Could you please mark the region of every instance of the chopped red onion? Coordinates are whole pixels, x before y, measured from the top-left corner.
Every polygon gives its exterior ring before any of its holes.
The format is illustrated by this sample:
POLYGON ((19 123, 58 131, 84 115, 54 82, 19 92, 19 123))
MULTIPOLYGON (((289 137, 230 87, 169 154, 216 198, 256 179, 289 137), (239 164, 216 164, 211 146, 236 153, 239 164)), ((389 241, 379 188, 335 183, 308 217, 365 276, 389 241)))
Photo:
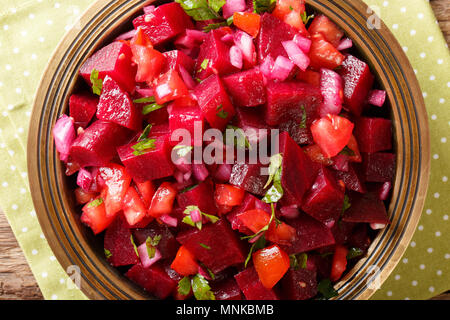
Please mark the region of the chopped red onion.
POLYGON ((298 34, 296 34, 293 39, 293 40, 301 50, 305 53, 309 53, 311 47, 312 41, 309 39, 298 34))
POLYGON ((193 210, 190 212, 190 216, 191 218, 193 223, 202 222, 203 218, 202 220, 202 215, 200 211, 196 209, 197 210, 193 210))
POLYGON ((370 91, 368 97, 368 102, 373 105, 376 106, 381 107, 384 105, 386 97, 386 91, 382 90, 378 90, 376 89, 370 91))
POLYGON ((166 214, 159 217, 160 220, 167 225, 172 227, 176 227, 178 223, 177 219, 167 214, 166 214))
POLYGON ((181 184, 182 183, 184 182, 184 175, 181 171, 177 170, 176 169, 173 175, 176 181, 181 184))
POLYGON ((177 169, 183 173, 184 174, 192 171, 192 167, 188 160, 184 157, 180 157, 176 159, 173 162, 177 169))
POLYGON ((143 266, 143 267, 147 268, 149 267, 162 258, 162 256, 160 252, 156 247, 155 249, 155 253, 152 259, 149 257, 147 248, 147 244, 145 242, 136 248, 139 254, 139 257, 143 266))
POLYGON ((196 87, 197 83, 192 77, 190 73, 181 65, 179 65, 179 72, 181 76, 182 79, 186 85, 188 89, 192 90, 193 89, 196 87))
POLYGON ((215 173, 214 174, 214 178, 222 182, 228 182, 231 176, 232 168, 231 164, 227 164, 225 163, 223 164, 219 164, 215 173))
POLYGON ((181 50, 184 49, 191 49, 195 47, 196 45, 196 43, 194 39, 186 34, 182 34, 175 39, 174 44, 176 48, 181 50))
POLYGON ((156 8, 155 6, 151 5, 147 6, 146 5, 143 9, 144 13, 146 14, 153 13, 153 12, 156 8))
POLYGON ((385 182, 380 188, 378 194, 379 199, 383 201, 387 200, 389 196, 391 188, 392 188, 392 183, 390 182, 385 182))
POLYGON ((82 189, 87 192, 89 192, 92 184, 93 182, 93 177, 90 171, 87 170, 83 168, 81 168, 78 173, 77 178, 77 185, 82 189))
POLYGON ((151 88, 136 88, 136 92, 142 97, 149 97, 154 96, 154 90, 151 88))
POLYGON ((343 38, 345 39, 342 39, 338 46, 335 48, 340 51, 351 48, 353 45, 353 44, 352 40, 348 38, 343 38))
POLYGON ((57 120, 57 121, 52 130, 53 135, 55 143, 56 150, 60 153, 60 161, 67 162, 68 160, 70 148, 72 144, 76 137, 76 134, 74 126, 74 119, 64 114, 57 120))
POLYGON ((375 223, 371 223, 370 226, 373 230, 377 230, 384 229, 386 226, 386 224, 375 223))
POLYGON ((288 59, 281 55, 276 58, 272 71, 271 76, 272 79, 276 79, 282 81, 286 80, 294 67, 294 64, 288 59))
POLYGON ((330 219, 332 220, 329 220, 324 223, 326 227, 330 229, 335 225, 336 221, 334 219, 330 219))
POLYGON ((115 41, 123 40, 127 40, 133 38, 138 30, 134 29, 119 35, 116 39, 115 37, 115 41))
POLYGON ((235 32, 234 37, 234 42, 237 47, 242 51, 243 56, 245 60, 246 61, 252 65, 256 65, 256 53, 255 48, 252 37, 246 33, 242 31, 239 30, 235 32))
POLYGON ((261 72, 265 77, 270 78, 271 78, 272 70, 274 65, 274 61, 272 57, 271 56, 267 56, 259 67, 261 72))
POLYGON ((239 69, 242 69, 243 63, 243 58, 242 51, 235 45, 230 48, 230 54, 229 52, 230 57, 230 61, 233 66, 239 69))
POLYGON ((194 164, 196 163, 192 164, 192 171, 195 178, 199 181, 203 181, 208 177, 209 173, 204 163, 198 164, 194 164))
POLYGON ((319 109, 319 113, 322 118, 328 114, 338 115, 342 109, 343 97, 343 83, 342 79, 340 75, 333 71, 328 69, 322 68, 320 71, 320 89, 324 100, 322 104, 319 109))
POLYGON ((246 1, 244 0, 226 0, 226 2, 223 6, 222 8, 223 12, 223 16, 226 20, 227 19, 233 15, 234 14, 232 13, 245 11, 246 7, 246 1))
POLYGON ((200 43, 204 41, 208 36, 208 34, 202 31, 193 29, 186 29, 186 35, 192 39, 194 41, 200 43))
POLYGON ((310 63, 310 59, 300 48, 295 41, 283 41, 282 44, 291 61, 296 65, 303 71, 305 71, 309 65, 310 63))
POLYGON ((291 219, 297 218, 300 214, 300 213, 298 209, 296 206, 286 206, 280 208, 281 216, 282 216, 286 218, 291 219))

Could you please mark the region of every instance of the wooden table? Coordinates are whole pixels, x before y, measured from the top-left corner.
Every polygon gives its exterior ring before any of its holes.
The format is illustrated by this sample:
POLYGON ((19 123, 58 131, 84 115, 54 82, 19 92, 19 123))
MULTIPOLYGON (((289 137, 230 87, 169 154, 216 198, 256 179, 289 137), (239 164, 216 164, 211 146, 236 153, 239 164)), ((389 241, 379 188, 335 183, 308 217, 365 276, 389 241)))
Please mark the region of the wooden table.
MULTIPOLYGON (((33 275, 17 242, 4 214, 0 210, 0 300, 5 299, 43 299, 42 295, 33 275)), ((450 43, 450 0, 431 0, 430 2, 436 15, 438 21, 448 43, 450 43)), ((445 293, 433 299, 441 299, 450 300, 450 293, 445 293)))

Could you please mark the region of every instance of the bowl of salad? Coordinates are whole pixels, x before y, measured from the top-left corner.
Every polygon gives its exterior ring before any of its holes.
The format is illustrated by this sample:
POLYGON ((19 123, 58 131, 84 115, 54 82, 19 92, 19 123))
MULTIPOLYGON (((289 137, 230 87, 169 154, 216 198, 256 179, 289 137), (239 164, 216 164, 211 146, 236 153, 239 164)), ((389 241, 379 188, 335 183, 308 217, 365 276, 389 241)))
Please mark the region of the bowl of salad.
POLYGON ((399 44, 378 17, 361 1, 270 0, 128 1, 97 0, 62 41, 48 65, 36 95, 29 134, 28 159, 30 185, 37 215, 52 249, 64 268, 79 267, 81 290, 91 299, 263 300, 368 299, 390 274, 408 245, 420 217, 428 183, 430 154, 426 110, 415 75, 399 44))

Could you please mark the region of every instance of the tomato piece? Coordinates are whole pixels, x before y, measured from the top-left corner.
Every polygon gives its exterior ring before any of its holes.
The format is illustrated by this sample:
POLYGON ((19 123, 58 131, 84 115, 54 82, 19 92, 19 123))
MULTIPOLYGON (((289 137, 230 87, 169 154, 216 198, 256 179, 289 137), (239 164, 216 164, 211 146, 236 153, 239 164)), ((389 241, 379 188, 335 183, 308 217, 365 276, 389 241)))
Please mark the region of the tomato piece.
POLYGON ((140 45, 132 45, 131 49, 133 56, 132 61, 137 64, 136 82, 147 82, 149 85, 159 75, 164 65, 166 59, 164 55, 158 51, 146 46, 140 45))
POLYGON ((140 182, 135 182, 137 188, 141 196, 142 201, 143 201, 146 208, 149 208, 152 199, 155 193, 155 189, 153 183, 150 181, 144 181, 146 182, 138 183, 140 182))
POLYGON ((169 182, 163 182, 157 190, 152 199, 150 207, 148 211, 149 215, 153 217, 158 218, 166 214, 171 214, 173 205, 177 192, 177 191, 169 182))
POLYGON ((329 42, 335 47, 338 46, 344 34, 343 30, 341 29, 327 17, 324 15, 319 15, 314 18, 311 24, 308 29, 309 33, 312 35, 316 34, 320 34, 329 42))
POLYGON ((85 224, 89 226, 96 235, 103 231, 112 223, 115 218, 114 216, 107 216, 105 208, 105 203, 102 199, 102 197, 98 197, 85 205, 82 210, 81 221, 85 224))
POLYGON ((130 226, 134 226, 142 220, 147 214, 147 210, 137 191, 133 188, 128 188, 127 192, 123 200, 123 212, 126 219, 129 225, 130 226))
POLYGON ((314 162, 325 165, 325 166, 329 166, 333 165, 333 160, 332 160, 324 155, 321 148, 316 144, 312 145, 310 145, 303 148, 304 152, 308 155, 310 159, 314 162))
POLYGON ((310 65, 312 68, 317 69, 323 68, 334 69, 341 65, 345 59, 345 56, 341 53, 329 42, 325 40, 321 34, 316 34, 312 37, 312 41, 311 48, 309 53, 310 61, 311 59, 310 65))
POLYGON ((188 90, 185 84, 179 75, 177 71, 170 69, 169 71, 162 75, 156 80, 155 87, 155 99, 158 104, 163 104, 169 101, 188 95, 188 90))
POLYGON ((332 266, 330 276, 330 280, 332 281, 336 281, 340 279, 346 268, 347 264, 347 259, 348 249, 345 247, 341 245, 336 245, 334 255, 333 254, 332 266))
POLYGON ((354 125, 351 121, 343 117, 328 114, 327 116, 313 122, 311 126, 311 132, 313 136, 313 140, 319 145, 322 150, 324 155, 329 158, 336 156, 349 142, 350 138, 351 138, 354 125))
POLYGON ((260 280, 264 287, 269 289, 273 288, 276 284, 284 275, 290 267, 290 262, 288 254, 281 249, 278 245, 274 244, 274 245, 261 249, 252 255, 254 266, 258 274, 260 280))
POLYGON ((290 25, 298 30, 300 35, 307 37, 309 37, 309 34, 306 28, 300 15, 297 11, 292 11, 285 15, 285 16, 283 20, 284 22, 290 25))
POLYGON ((353 134, 352 135, 347 145, 347 147, 353 151, 354 155, 350 156, 349 157, 349 161, 354 162, 362 162, 362 160, 361 153, 360 153, 357 141, 353 134))
POLYGON ((233 15, 233 24, 238 28, 252 36, 254 39, 258 35, 260 28, 260 22, 261 18, 259 14, 251 12, 235 12, 233 15))
POLYGON ((110 164, 104 167, 100 167, 98 171, 98 177, 102 182, 104 186, 104 190, 105 194, 104 198, 106 214, 108 217, 115 216, 118 211, 122 210, 122 202, 129 187, 131 182, 131 178, 123 166, 116 164, 110 164))
POLYGON ((230 207, 240 205, 244 198, 245 194, 245 190, 239 188, 228 184, 217 184, 215 192, 215 199, 216 203, 220 206, 226 206, 230 207))
POLYGON ((197 274, 199 266, 195 259, 194 255, 184 246, 181 246, 178 251, 170 267, 179 274, 183 276, 187 276, 197 274))
POLYGON ((153 44, 152 44, 150 39, 142 29, 143 28, 138 27, 136 33, 132 38, 130 41, 130 45, 137 45, 153 48, 153 44))
POLYGON ((273 15, 283 21, 285 16, 293 11, 297 12, 300 17, 301 13, 305 12, 306 8, 305 7, 305 0, 277 0, 276 5, 273 11, 272 10, 272 15, 273 15))
POLYGON ((79 204, 84 204, 89 202, 93 200, 97 195, 97 193, 95 192, 87 192, 82 189, 82 188, 78 188, 74 190, 76 201, 79 204))
POLYGON ((318 87, 320 87, 320 77, 321 79, 320 73, 312 70, 305 70, 307 71, 297 73, 296 78, 297 79, 315 86, 318 87))
MULTIPOLYGON (((266 239, 270 241, 284 245, 290 244, 294 240, 296 236, 296 229, 283 222, 277 225, 275 221, 272 221, 268 229, 265 234, 266 239)), ((269 223, 270 219, 270 214, 263 210, 259 209, 255 209, 253 210, 249 210, 237 215, 237 219, 239 219, 243 225, 255 233, 259 232, 259 231, 269 223)))

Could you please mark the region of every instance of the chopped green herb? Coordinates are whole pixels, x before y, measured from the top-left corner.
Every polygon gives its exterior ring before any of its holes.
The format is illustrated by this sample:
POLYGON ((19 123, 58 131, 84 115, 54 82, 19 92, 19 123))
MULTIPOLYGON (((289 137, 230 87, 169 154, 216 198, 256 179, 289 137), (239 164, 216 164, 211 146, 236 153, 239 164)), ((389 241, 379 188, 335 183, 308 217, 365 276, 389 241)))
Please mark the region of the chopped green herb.
POLYGON ((178 286, 177 289, 179 294, 184 296, 188 295, 191 289, 191 280, 189 277, 185 276, 178 282, 178 286))
POLYGON ((307 116, 306 111, 304 106, 303 105, 300 107, 302 110, 302 119, 300 124, 300 128, 305 129, 307 126, 306 119, 307 121, 307 116))
POLYGON ((104 249, 104 253, 106 258, 109 259, 111 256, 112 258, 112 256, 111 252, 107 249, 104 249))
POLYGON ((206 268, 206 269, 212 280, 215 280, 216 277, 214 273, 208 268, 206 268))
POLYGON ((201 70, 206 70, 208 66, 209 60, 210 59, 204 59, 201 64, 201 66, 200 64, 201 70))
POLYGON ((310 19, 314 18, 314 14, 308 16, 306 12, 306 11, 302 13, 301 12, 301 17, 304 24, 305 26, 310 20, 310 19))
MULTIPOLYGON (((208 26, 203 27, 203 32, 208 32, 212 30, 217 29, 221 27, 229 25, 226 23, 228 22, 221 22, 219 23, 213 23, 206 25, 208 26)), ((205 68, 204 68, 202 69, 207 69, 205 68)))
POLYGON ((353 247, 349 249, 347 256, 347 260, 349 260, 357 257, 362 255, 363 253, 363 251, 359 248, 353 247))
POLYGON ((227 125, 227 129, 235 130, 233 132, 237 133, 237 137, 235 133, 234 137, 234 141, 230 142, 226 141, 227 145, 231 144, 243 149, 247 148, 251 151, 251 145, 248 139, 245 134, 244 130, 236 126, 231 125, 227 125))
POLYGON ((259 14, 266 12, 272 12, 275 7, 276 3, 276 0, 253 0, 254 13, 255 12, 259 14))
POLYGON ((156 251, 156 247, 159 243, 161 239, 161 235, 157 235, 153 237, 153 239, 149 236, 146 240, 146 242, 147 252, 150 259, 152 259, 155 255, 156 251))
POLYGON ((307 265, 307 259, 308 257, 306 253, 302 253, 297 255, 293 254, 289 256, 290 260, 290 265, 292 269, 296 270, 301 269, 305 269, 307 265))
POLYGON ((202 275, 198 274, 193 277, 192 282, 192 288, 194 295, 197 300, 215 300, 215 297, 208 282, 202 275))
POLYGON ((221 8, 225 5, 226 1, 227 0, 208 0, 209 5, 215 12, 219 12, 221 8))
POLYGON ((229 27, 232 23, 233 25, 234 20, 233 19, 233 15, 231 16, 227 19, 227 24, 229 27))
POLYGON ((345 148, 338 154, 350 156, 354 156, 356 155, 354 151, 347 146, 343 147, 345 148))
POLYGON ((87 206, 87 208, 92 208, 97 207, 103 203, 103 199, 102 198, 98 198, 90 202, 87 206))
POLYGON ((211 247, 206 245, 202 243, 199 243, 200 246, 208 250, 211 250, 211 247))
POLYGON ((175 2, 179 3, 186 13, 187 14, 197 21, 202 21, 214 19, 222 19, 221 15, 214 10, 221 4, 216 0, 213 2, 212 6, 209 5, 207 0, 175 0, 175 2))
POLYGON ((229 113, 223 110, 223 106, 221 103, 216 109, 216 111, 219 111, 215 114, 219 117, 223 119, 226 119, 228 117, 229 113))
POLYGON ((327 299, 329 299, 338 295, 338 293, 334 288, 330 280, 331 279, 324 279, 320 281, 317 287, 318 292, 322 295, 322 298, 327 299))
POLYGON ((174 147, 173 150, 177 150, 177 153, 178 157, 182 158, 186 156, 193 150, 193 146, 190 146, 178 145, 174 147))
POLYGON ((185 216, 182 220, 182 224, 183 223, 190 225, 190 226, 195 227, 200 230, 202 229, 202 223, 201 221, 194 223, 191 217, 191 216, 187 215, 189 216, 185 216))
POLYGON ((202 221, 200 221, 196 223, 193 222, 191 217, 190 215, 192 211, 197 210, 199 211, 201 215, 209 219, 212 223, 216 223, 219 219, 219 217, 202 212, 197 206, 187 206, 183 213, 186 215, 182 220, 182 222, 194 227, 197 227, 200 231, 202 228, 202 221))
POLYGON ((134 248, 136 254, 139 258, 139 253, 137 249, 137 247, 135 243, 132 234, 130 237, 130 240, 134 248))
POLYGON ((271 209, 272 213, 269 221, 268 224, 261 228, 259 231, 252 235, 248 236, 241 237, 241 240, 248 239, 253 239, 256 237, 260 236, 261 234, 266 232, 269 228, 269 227, 274 219, 276 222, 277 227, 278 225, 282 223, 275 217, 275 208, 272 202, 271 204, 271 209))
POLYGON ((289 7, 290 11, 293 11, 295 9, 290 5, 289 7))
POLYGON ((148 138, 150 132, 152 127, 152 124, 148 124, 150 125, 147 125, 140 136, 137 141, 139 142, 144 140, 148 138))
POLYGON ((342 212, 344 212, 350 208, 351 207, 351 203, 350 203, 348 195, 345 195, 344 198, 344 202, 342 212))
POLYGON ((252 256, 253 252, 257 252, 256 251, 264 248, 266 244, 265 236, 263 234, 258 240, 253 243, 248 254, 244 264, 244 267, 246 267, 252 256))
POLYGON ((282 162, 283 158, 282 154, 276 154, 272 156, 271 155, 269 167, 268 169, 269 177, 265 186, 264 185, 264 189, 267 188, 274 180, 276 174, 277 176, 277 172, 281 170, 282 162))
POLYGON ((92 89, 94 94, 99 95, 101 95, 102 88, 103 84, 103 80, 99 78, 99 71, 95 69, 93 69, 90 76, 90 80, 92 84, 92 89))
POLYGON ((155 97, 151 96, 152 97, 145 97, 134 100, 133 99, 133 103, 139 104, 144 103, 154 103, 155 101, 155 97))
POLYGON ((143 115, 146 115, 152 112, 160 109, 166 106, 164 105, 160 105, 156 103, 152 103, 143 107, 142 112, 143 115))
POLYGON ((189 186, 185 188, 179 192, 180 194, 183 193, 187 192, 193 189, 198 186, 198 184, 194 184, 196 185, 189 186))
POLYGON ((138 142, 134 145, 132 147, 133 151, 133 155, 138 156, 143 154, 147 151, 150 150, 155 149, 156 146, 155 145, 156 139, 152 139, 146 138, 138 142))
POLYGON ((263 202, 268 203, 275 203, 279 201, 283 196, 284 192, 282 187, 280 183, 276 182, 273 183, 273 184, 266 193, 262 200, 263 202))

